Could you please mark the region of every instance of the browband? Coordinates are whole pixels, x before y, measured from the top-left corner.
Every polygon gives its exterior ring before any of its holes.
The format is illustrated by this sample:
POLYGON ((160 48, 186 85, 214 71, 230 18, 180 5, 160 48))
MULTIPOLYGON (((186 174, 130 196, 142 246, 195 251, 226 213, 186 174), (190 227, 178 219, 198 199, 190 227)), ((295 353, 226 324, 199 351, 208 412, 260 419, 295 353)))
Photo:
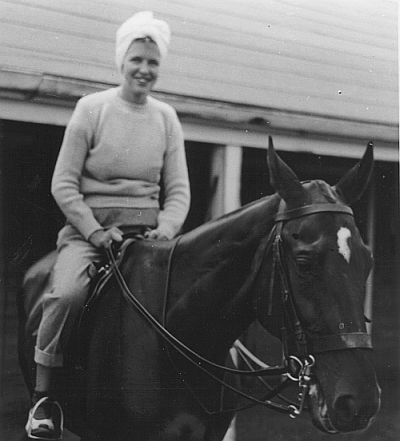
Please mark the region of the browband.
POLYGON ((338 212, 346 214, 353 215, 353 212, 351 208, 347 206, 331 204, 316 204, 314 205, 309 205, 297 208, 283 212, 279 213, 275 216, 275 222, 283 221, 293 219, 312 214, 316 213, 325 212, 338 212))

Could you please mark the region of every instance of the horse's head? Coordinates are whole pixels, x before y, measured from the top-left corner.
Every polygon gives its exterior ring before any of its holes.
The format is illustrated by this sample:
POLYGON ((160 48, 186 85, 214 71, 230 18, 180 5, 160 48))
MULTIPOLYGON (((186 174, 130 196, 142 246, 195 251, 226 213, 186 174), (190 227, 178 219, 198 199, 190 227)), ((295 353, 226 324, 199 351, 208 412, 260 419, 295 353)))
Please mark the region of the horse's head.
MULTIPOLYGON (((313 370, 313 381, 308 394, 308 401, 314 424, 322 430, 331 433, 364 429, 379 408, 380 392, 372 364, 370 337, 366 332, 364 309, 365 284, 372 266, 371 252, 361 239, 348 205, 358 199, 366 187, 371 175, 373 164, 372 144, 369 145, 362 160, 353 168, 333 187, 322 181, 313 181, 301 183, 293 171, 277 155, 270 140, 268 159, 271 182, 281 200, 277 223, 283 267, 281 286, 286 284, 293 301, 295 316, 300 320, 305 353, 313 355, 316 360, 313 370)), ((288 346, 292 353, 299 354, 299 348, 291 341, 288 346)))

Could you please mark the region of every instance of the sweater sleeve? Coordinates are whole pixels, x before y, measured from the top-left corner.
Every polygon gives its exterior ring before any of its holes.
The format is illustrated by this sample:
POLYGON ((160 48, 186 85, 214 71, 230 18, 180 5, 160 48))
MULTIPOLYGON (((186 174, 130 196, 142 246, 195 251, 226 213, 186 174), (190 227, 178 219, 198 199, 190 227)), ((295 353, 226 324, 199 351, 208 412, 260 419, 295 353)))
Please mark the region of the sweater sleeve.
POLYGON ((165 191, 165 198, 163 210, 159 212, 158 223, 158 228, 163 230, 172 239, 180 230, 185 220, 189 210, 190 204, 190 188, 186 158, 185 152, 183 131, 175 110, 171 108, 167 124, 167 146, 164 159, 163 172, 163 180, 165 191))
POLYGON ((91 209, 84 201, 84 198, 80 191, 81 177, 86 158, 92 142, 92 130, 90 122, 91 112, 85 106, 81 99, 77 104, 66 130, 55 168, 52 180, 52 194, 60 208, 66 217, 87 240, 94 231, 102 228, 95 218, 91 209))

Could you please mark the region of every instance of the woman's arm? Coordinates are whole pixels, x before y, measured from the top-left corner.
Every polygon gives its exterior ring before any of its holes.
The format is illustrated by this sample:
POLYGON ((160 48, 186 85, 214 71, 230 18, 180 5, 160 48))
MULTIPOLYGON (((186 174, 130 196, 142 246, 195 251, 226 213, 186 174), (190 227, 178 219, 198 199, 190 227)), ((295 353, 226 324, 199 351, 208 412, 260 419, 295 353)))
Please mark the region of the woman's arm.
POLYGON ((158 219, 159 224, 157 229, 159 234, 162 238, 171 239, 179 232, 185 220, 189 210, 190 204, 190 188, 186 158, 185 152, 183 131, 175 111, 173 110, 168 122, 167 133, 167 146, 164 159, 163 172, 163 180, 165 191, 165 198, 163 210, 160 213, 158 219))
POLYGON ((92 137, 91 114, 82 101, 79 101, 74 111, 66 130, 55 168, 52 181, 52 194, 60 208, 66 217, 78 230, 87 240, 96 231, 103 228, 96 220, 90 207, 84 202, 84 198, 80 191, 80 185, 82 172, 92 141, 92 137))

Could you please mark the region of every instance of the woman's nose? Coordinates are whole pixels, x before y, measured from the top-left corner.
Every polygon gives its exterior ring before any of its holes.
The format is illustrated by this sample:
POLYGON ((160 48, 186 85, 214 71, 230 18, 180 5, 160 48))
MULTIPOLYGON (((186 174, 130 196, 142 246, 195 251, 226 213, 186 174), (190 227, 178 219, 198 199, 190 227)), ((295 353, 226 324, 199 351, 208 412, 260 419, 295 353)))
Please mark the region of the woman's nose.
POLYGON ((147 73, 149 70, 149 66, 147 62, 143 62, 142 64, 141 62, 140 68, 140 72, 147 73))

